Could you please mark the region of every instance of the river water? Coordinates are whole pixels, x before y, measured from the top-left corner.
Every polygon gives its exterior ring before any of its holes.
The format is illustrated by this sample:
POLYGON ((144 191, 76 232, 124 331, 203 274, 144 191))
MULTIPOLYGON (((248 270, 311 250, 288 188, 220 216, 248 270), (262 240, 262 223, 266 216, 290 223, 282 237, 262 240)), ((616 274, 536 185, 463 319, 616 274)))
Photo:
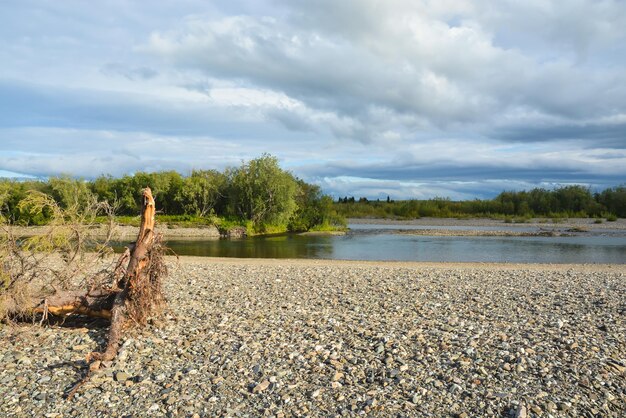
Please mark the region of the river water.
MULTIPOLYGON (((351 230, 346 236, 321 236, 286 234, 277 236, 255 237, 238 240, 168 240, 167 244, 176 254, 183 255, 250 258, 296 258, 319 259, 416 261, 550 263, 603 263, 626 264, 626 236, 622 234, 582 234, 575 236, 547 237, 498 237, 476 236, 432 236, 397 234, 392 230, 405 229, 420 229, 385 225, 350 225, 351 230)), ((469 229, 490 230, 489 226, 469 229)))

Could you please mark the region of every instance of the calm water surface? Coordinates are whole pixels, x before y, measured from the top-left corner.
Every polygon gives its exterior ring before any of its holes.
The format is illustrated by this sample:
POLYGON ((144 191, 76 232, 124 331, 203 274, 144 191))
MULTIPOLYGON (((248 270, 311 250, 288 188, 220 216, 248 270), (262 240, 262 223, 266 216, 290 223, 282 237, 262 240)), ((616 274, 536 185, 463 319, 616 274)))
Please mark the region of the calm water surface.
POLYGON ((367 260, 481 262, 560 263, 626 263, 626 236, 587 236, 583 235, 571 237, 481 237, 417 236, 394 234, 375 224, 366 229, 361 225, 344 236, 312 236, 286 235, 266 237, 256 237, 238 240, 168 240, 167 245, 179 255, 251 258, 289 258, 367 260))

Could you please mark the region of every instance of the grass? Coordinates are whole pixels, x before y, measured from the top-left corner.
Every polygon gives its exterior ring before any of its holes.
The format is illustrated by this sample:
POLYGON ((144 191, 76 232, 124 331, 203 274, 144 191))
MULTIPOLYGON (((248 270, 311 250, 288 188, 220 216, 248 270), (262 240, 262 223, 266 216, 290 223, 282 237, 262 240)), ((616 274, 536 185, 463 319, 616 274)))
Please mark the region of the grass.
POLYGON ((322 224, 316 225, 311 228, 310 229, 311 232, 329 232, 346 231, 348 227, 342 226, 333 225, 329 223, 324 223, 322 224))

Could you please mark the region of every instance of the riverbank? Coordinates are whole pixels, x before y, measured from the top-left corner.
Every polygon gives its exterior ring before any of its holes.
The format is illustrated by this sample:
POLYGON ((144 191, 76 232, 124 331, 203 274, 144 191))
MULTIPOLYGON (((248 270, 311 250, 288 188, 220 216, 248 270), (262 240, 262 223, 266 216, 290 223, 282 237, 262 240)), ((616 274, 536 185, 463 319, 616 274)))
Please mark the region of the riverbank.
MULTIPOLYGON (((166 227, 159 227, 158 231, 163 234, 165 239, 196 239, 217 240, 221 238, 242 238, 246 236, 245 232, 245 228, 234 228, 226 234, 221 234, 216 226, 188 227, 168 226, 166 227)), ((140 228, 134 226, 118 224, 114 226, 114 231, 113 235, 115 240, 131 240, 136 238, 140 228)), ((46 226, 30 226, 26 227, 12 226, 12 232, 15 236, 26 237, 45 234, 49 228, 46 226)), ((312 231, 299 233, 300 235, 321 236, 334 236, 345 235, 347 231, 335 230, 327 231, 312 231)), ((103 226, 98 226, 94 231, 96 235, 106 235, 107 229, 103 226)), ((257 234, 257 236, 263 236, 263 234, 257 234)), ((277 235, 275 234, 266 234, 269 235, 277 235)), ((157 218, 157 226, 159 225, 157 218)))
MULTIPOLYGON (((611 233, 626 234, 626 219, 619 219, 614 222, 595 223, 595 219, 583 218, 576 218, 558 221, 547 219, 533 219, 523 223, 507 223, 502 220, 479 218, 458 219, 454 218, 423 218, 411 220, 398 220, 371 218, 350 218, 347 223, 353 225, 378 225, 406 227, 416 226, 425 228, 408 230, 399 230, 394 232, 408 234, 438 236, 561 236, 588 232, 595 233, 611 233), (478 228, 474 230, 464 230, 458 228, 478 228), (529 229, 536 229, 536 231, 524 231, 529 229), (430 226, 437 228, 426 228, 430 226)), ((216 226, 188 227, 169 226, 159 228, 165 239, 199 239, 216 240, 222 237, 216 226)), ((121 240, 135 239, 138 232, 138 227, 120 224, 115 227, 115 238, 121 240)), ((46 226, 21 227, 15 226, 12 232, 17 236, 32 236, 42 234, 47 230, 46 226)), ((347 231, 312 231, 303 233, 299 235, 317 235, 336 236, 345 235, 347 231)), ((100 227, 105 234, 104 227, 100 227)))
POLYGON ((96 415, 211 416, 232 415, 273 416, 391 415, 426 416, 503 416, 523 408, 529 416, 623 416, 626 411, 626 321, 623 310, 626 305, 626 265, 532 265, 518 264, 359 262, 315 260, 223 259, 182 257, 178 262, 170 258, 170 277, 164 285, 170 308, 164 319, 127 338, 116 360, 92 379, 71 403, 59 398, 81 375, 86 353, 96 349, 107 329, 97 327, 39 327, 28 324, 1 327, 0 416, 92 416, 96 415))
POLYGON ((352 224, 372 225, 370 224, 387 225, 414 226, 469 227, 482 227, 495 228, 499 227, 514 228, 531 228, 554 229, 564 230, 569 229, 582 228, 592 231, 611 230, 622 231, 626 231, 626 219, 620 218, 612 222, 608 222, 596 223, 595 218, 572 218, 556 220, 549 218, 533 218, 517 223, 508 223, 501 219, 481 218, 465 218, 461 219, 453 218, 424 218, 408 220, 381 219, 379 218, 349 218, 347 223, 352 224))

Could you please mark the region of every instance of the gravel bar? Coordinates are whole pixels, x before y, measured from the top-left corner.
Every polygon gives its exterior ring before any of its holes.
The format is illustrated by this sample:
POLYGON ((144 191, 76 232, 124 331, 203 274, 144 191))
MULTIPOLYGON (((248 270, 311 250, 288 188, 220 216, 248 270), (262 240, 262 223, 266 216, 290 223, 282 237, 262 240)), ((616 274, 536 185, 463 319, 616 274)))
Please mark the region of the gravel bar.
POLYGON ((169 307, 163 318, 142 330, 129 331, 117 358, 93 376, 71 402, 62 397, 85 372, 85 355, 102 347, 107 329, 102 323, 73 321, 42 327, 30 324, 0 325, 0 416, 38 417, 155 416, 189 417, 220 416, 310 416, 531 417, 554 416, 621 417, 626 415, 626 266, 619 265, 564 265, 405 263, 287 260, 224 259, 183 257, 177 262, 170 259, 170 276, 165 284, 169 307))

